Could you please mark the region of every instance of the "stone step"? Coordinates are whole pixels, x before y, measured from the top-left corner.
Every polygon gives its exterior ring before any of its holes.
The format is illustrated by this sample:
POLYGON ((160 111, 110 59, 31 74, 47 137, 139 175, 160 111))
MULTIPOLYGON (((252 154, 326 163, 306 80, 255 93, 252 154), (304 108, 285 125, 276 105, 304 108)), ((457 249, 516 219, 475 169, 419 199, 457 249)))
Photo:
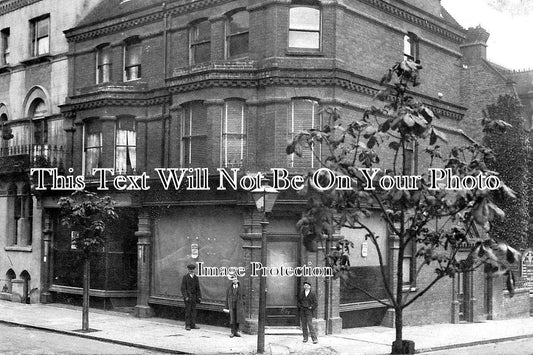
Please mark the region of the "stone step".
POLYGON ((266 326, 265 329, 265 334, 268 335, 302 335, 302 331, 300 327, 292 326, 266 326))

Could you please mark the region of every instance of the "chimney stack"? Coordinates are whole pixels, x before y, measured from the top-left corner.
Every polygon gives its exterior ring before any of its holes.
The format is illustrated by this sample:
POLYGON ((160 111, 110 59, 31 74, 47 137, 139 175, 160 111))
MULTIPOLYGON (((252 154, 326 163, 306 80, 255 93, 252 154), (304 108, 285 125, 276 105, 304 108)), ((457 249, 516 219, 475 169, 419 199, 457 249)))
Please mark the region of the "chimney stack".
POLYGON ((485 29, 478 25, 476 28, 472 27, 468 28, 465 41, 460 47, 463 55, 463 63, 467 65, 473 65, 479 63, 482 59, 486 61, 486 54, 487 42, 490 36, 490 35, 485 29))

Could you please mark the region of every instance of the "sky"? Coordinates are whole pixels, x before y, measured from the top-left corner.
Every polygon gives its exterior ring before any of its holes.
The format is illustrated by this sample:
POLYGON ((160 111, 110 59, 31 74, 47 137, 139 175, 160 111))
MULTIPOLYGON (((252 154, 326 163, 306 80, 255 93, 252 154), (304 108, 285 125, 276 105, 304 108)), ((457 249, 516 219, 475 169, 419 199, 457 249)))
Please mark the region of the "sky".
POLYGON ((480 25, 491 34, 487 44, 487 57, 490 61, 511 69, 533 69, 533 0, 441 0, 441 3, 463 28, 468 28, 480 25))

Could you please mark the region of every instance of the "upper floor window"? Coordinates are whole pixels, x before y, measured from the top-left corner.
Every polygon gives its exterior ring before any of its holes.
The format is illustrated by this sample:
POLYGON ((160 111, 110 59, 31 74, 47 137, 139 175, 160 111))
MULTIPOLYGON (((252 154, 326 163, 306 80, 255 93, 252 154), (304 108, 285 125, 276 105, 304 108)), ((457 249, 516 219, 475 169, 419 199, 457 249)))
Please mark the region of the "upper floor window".
POLYGON ((111 81, 112 57, 111 46, 107 45, 98 48, 96 55, 96 60, 97 64, 96 73, 97 71, 96 78, 97 84, 104 83, 111 81))
POLYGON ((207 152, 206 145, 206 134, 207 112, 206 106, 201 102, 194 102, 185 106, 182 117, 181 128, 181 150, 182 154, 181 158, 182 166, 187 167, 193 166, 196 167, 202 167, 206 165, 204 163, 207 152))
POLYGON ((190 64, 194 64, 199 63, 208 62, 210 59, 211 43, 210 45, 211 31, 211 23, 207 20, 203 20, 205 21, 198 22, 193 25, 190 30, 190 64))
POLYGON ((44 54, 49 53, 49 43, 50 19, 49 14, 32 20, 30 22, 31 48, 31 55, 36 56, 44 54))
POLYGON ((136 136, 135 121, 133 117, 122 117, 117 120, 115 150, 115 172, 118 174, 122 174, 135 172, 136 168, 136 136))
POLYGON ((246 146, 246 124, 245 107, 244 102, 236 100, 226 101, 224 108, 224 112, 222 126, 222 138, 221 142, 222 146, 221 153, 221 158, 223 167, 238 167, 243 165, 246 146))
MULTIPOLYGON (((302 130, 314 128, 320 126, 319 106, 316 101, 309 99, 295 99, 291 101, 288 119, 288 140, 291 141, 298 132, 302 130)), ((288 166, 295 168, 299 167, 312 168, 317 167, 318 160, 315 155, 320 156, 320 147, 313 147, 313 149, 304 148, 302 152, 302 157, 299 157, 294 154, 288 155, 288 166)))
POLYGON ((228 17, 228 20, 226 26, 226 54, 227 58, 239 57, 247 54, 249 50, 249 15, 247 11, 240 11, 228 17))
POLYGON ((316 7, 306 6, 291 6, 289 15, 290 19, 289 26, 289 47, 291 48, 308 49, 319 50, 320 46, 321 16, 320 9, 316 7))
POLYGON ((142 50, 142 46, 138 38, 127 40, 124 49, 124 80, 129 81, 139 79, 141 78, 141 64, 142 50))
POLYGON ((0 31, 0 65, 5 65, 9 63, 10 39, 10 30, 9 28, 5 28, 0 31))
POLYGON ((408 34, 404 36, 404 59, 406 60, 408 59, 414 61, 418 60, 419 53, 418 52, 418 41, 419 43, 418 37, 413 33, 409 32, 408 34))
POLYGON ((86 175, 91 175, 93 168, 101 168, 102 146, 102 134, 101 123, 99 120, 93 119, 94 120, 87 121, 84 126, 85 137, 84 146, 85 172, 86 175))

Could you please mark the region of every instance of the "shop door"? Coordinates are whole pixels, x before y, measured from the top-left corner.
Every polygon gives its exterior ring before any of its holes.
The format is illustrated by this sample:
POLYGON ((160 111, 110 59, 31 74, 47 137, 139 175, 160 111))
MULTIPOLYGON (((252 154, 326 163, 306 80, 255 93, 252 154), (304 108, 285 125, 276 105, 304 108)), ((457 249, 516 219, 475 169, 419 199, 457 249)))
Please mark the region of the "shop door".
MULTIPOLYGON (((298 277, 290 276, 267 276, 267 320, 266 322, 268 326, 295 326, 299 325, 297 305, 297 296, 299 289, 298 277)), ((279 268, 282 266, 289 267, 295 267, 300 265, 300 245, 299 238, 295 241, 272 238, 268 242, 267 265, 271 267, 279 268)))

